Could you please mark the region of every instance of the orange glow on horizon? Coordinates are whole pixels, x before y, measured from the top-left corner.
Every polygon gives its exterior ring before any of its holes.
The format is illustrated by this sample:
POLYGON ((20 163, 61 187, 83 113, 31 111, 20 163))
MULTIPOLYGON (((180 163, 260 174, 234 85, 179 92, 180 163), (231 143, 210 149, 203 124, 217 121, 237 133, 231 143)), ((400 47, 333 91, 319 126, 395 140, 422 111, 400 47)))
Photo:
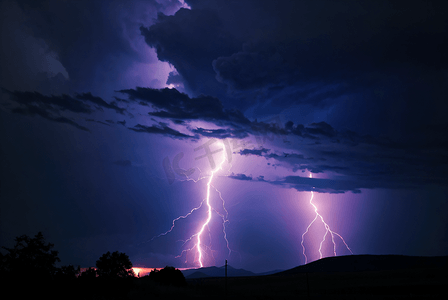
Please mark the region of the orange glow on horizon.
MULTIPOLYGON (((155 268, 139 267, 134 267, 132 268, 134 272, 136 277, 142 277, 148 275, 149 275, 149 273, 155 270, 158 271, 162 270, 164 268, 159 267, 155 268)), ((192 269, 195 269, 193 268, 175 268, 181 271, 192 269)))

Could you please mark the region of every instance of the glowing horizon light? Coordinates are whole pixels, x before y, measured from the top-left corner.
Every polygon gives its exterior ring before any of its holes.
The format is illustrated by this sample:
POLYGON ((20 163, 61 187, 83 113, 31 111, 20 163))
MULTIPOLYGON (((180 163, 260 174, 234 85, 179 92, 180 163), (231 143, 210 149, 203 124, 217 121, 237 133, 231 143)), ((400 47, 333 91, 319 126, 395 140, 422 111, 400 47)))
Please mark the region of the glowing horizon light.
MULTIPOLYGON (((329 225, 325 222, 323 217, 318 212, 317 208, 313 203, 312 201, 314 197, 314 191, 311 191, 311 197, 309 202, 313 207, 316 214, 315 217, 310 223, 307 227, 306 231, 302 234, 301 244, 302 248, 302 252, 305 258, 305 264, 307 264, 307 257, 305 252, 306 250, 304 244, 304 237, 308 232, 310 228, 317 219, 319 217, 325 228, 325 233, 321 242, 320 243, 318 252, 319 251, 320 258, 321 260, 323 256, 322 253, 322 245, 326 239, 328 232, 330 232, 331 237, 333 245, 333 250, 334 256, 337 256, 336 249, 336 244, 334 239, 334 235, 336 235, 341 239, 345 246, 350 252, 352 255, 353 253, 341 235, 340 235, 336 232, 331 230, 329 225)), ((312 173, 310 173, 309 178, 312 178, 312 173)))
POLYGON ((139 277, 140 272, 142 271, 142 268, 132 267, 132 269, 136 277, 139 277))

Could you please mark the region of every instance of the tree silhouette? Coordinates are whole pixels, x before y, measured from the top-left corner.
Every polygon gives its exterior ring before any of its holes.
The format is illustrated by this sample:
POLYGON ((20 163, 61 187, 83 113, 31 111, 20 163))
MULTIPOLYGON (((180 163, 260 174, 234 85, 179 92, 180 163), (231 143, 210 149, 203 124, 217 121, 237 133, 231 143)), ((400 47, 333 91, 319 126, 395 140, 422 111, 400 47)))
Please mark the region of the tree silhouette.
POLYGON ((12 278, 31 278, 48 279, 53 278, 57 270, 55 263, 61 261, 58 257, 58 251, 50 250, 55 246, 50 243, 46 244, 42 233, 38 231, 38 234, 33 238, 23 235, 15 238, 15 244, 13 248, 1 247, 9 253, 1 256, 1 270, 2 275, 12 278))
POLYGON ((78 266, 79 267, 75 269, 75 267, 71 265, 67 265, 69 266, 63 266, 57 269, 55 274, 55 278, 59 280, 72 280, 77 278, 77 277, 80 273, 80 267, 78 266))
POLYGON ((84 279, 93 279, 97 277, 97 270, 96 272, 95 268, 89 268, 83 272, 81 272, 79 278, 84 279))
POLYGON ((179 270, 171 266, 167 266, 159 271, 155 270, 151 271, 148 277, 156 282, 166 285, 182 286, 186 285, 186 280, 182 272, 179 270))
POLYGON ((97 273, 100 278, 119 278, 134 277, 135 275, 132 269, 132 264, 129 258, 125 253, 121 253, 117 251, 112 253, 108 252, 102 255, 96 263, 97 273))

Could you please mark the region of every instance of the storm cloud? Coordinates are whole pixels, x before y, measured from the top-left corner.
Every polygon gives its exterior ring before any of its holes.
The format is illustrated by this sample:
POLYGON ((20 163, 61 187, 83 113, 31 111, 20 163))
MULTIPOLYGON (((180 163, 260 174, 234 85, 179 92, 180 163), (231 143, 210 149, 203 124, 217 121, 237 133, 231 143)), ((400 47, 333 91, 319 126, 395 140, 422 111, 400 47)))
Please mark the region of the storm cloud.
POLYGON ((346 240, 355 253, 425 255, 447 255, 446 223, 448 174, 448 76, 447 1, 330 1, 204 0, 30 1, 0 1, 2 30, 0 65, 0 124, 1 238, 2 246, 24 233, 34 235, 34 230, 45 230, 60 251, 63 262, 87 267, 109 248, 127 252, 136 261, 154 268, 175 262, 177 267, 196 267, 197 259, 176 258, 184 249, 177 241, 186 240, 202 219, 208 186, 213 208, 208 237, 214 251, 206 265, 213 265, 228 259, 232 266, 261 271, 292 268, 302 263, 299 239, 314 215, 308 198, 313 190, 319 211, 346 240), (221 156, 226 158, 219 170, 216 163, 221 156), (176 226, 169 234, 161 234, 170 229, 177 217, 176 226), (222 239, 225 226, 228 244, 222 239))

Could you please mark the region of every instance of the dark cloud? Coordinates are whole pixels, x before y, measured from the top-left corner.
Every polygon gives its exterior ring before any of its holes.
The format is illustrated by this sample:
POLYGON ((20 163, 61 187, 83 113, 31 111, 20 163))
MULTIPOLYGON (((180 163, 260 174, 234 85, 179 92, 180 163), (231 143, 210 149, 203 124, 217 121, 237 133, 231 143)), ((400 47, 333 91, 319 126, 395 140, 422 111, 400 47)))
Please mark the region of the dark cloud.
MULTIPOLYGON (((274 158, 280 160, 280 158, 285 157, 283 158, 287 158, 290 160, 303 160, 305 159, 304 155, 300 154, 292 153, 284 153, 280 155, 273 153, 268 154, 270 155, 264 155, 269 158, 274 158)), ((251 154, 253 154, 252 152, 251 154)))
POLYGON ((163 123, 159 123, 159 126, 155 125, 149 126, 138 124, 133 127, 129 128, 129 129, 134 131, 137 132, 141 132, 153 134, 158 134, 176 139, 197 139, 197 137, 184 134, 169 127, 165 124, 163 123))
POLYGON ((280 127, 279 119, 274 118, 265 122, 251 121, 245 117, 243 113, 238 110, 232 109, 225 109, 219 98, 201 95, 197 97, 191 97, 173 88, 158 89, 137 87, 136 89, 121 90, 117 92, 127 94, 130 100, 137 101, 141 104, 147 104, 152 106, 156 111, 147 113, 151 116, 169 120, 177 124, 185 125, 193 133, 208 137, 225 138, 237 138, 242 139, 251 134, 272 140, 272 135, 286 134, 288 133, 285 129, 280 127), (207 121, 224 128, 217 129, 199 128, 189 128, 186 122, 194 120, 207 121))
POLYGON ((315 142, 325 140, 331 141, 333 143, 342 143, 353 146, 357 145, 359 143, 379 144, 381 143, 391 145, 390 139, 386 138, 375 138, 370 135, 363 135, 354 131, 350 130, 343 130, 339 131, 332 127, 331 125, 324 121, 316 123, 312 123, 308 125, 299 124, 295 125, 292 121, 287 121, 284 128, 285 135, 298 136, 302 138, 311 140, 315 142))
POLYGON ((183 84, 183 79, 181 75, 177 73, 173 72, 170 72, 166 83, 167 85, 172 84, 183 84))
POLYGON ((162 111, 150 112, 149 115, 162 118, 166 118, 176 120, 204 120, 214 122, 217 124, 227 123, 242 124, 249 124, 250 122, 240 111, 234 110, 226 110, 218 98, 207 96, 190 97, 186 94, 182 93, 175 89, 157 89, 137 87, 136 89, 121 90, 117 92, 127 94, 131 100, 140 100, 162 111))
MULTIPOLYGON (((333 179, 313 178, 298 176, 287 176, 278 180, 264 180, 265 176, 258 176, 257 181, 263 182, 288 188, 292 188, 298 191, 305 191, 307 192, 312 191, 322 193, 344 193, 348 192, 357 193, 361 193, 361 189, 373 189, 377 188, 398 189, 414 189, 420 187, 423 184, 416 181, 408 182, 402 182, 397 185, 397 182, 365 180, 356 179, 348 177, 349 178, 342 177, 333 179)), ((233 179, 246 181, 247 180, 253 180, 252 177, 244 174, 239 174, 233 175, 228 176, 233 179)))
POLYGON ((102 98, 94 96, 89 92, 90 93, 84 93, 76 96, 76 98, 81 100, 88 101, 97 105, 100 107, 102 107, 115 110, 116 112, 120 114, 124 114, 124 111, 127 111, 123 108, 121 108, 113 104, 109 104, 102 99, 102 98))
POLYGON ((339 179, 340 180, 328 179, 312 178, 297 176, 287 176, 284 180, 271 182, 273 184, 284 184, 297 190, 298 191, 313 191, 327 193, 343 193, 348 191, 352 191, 354 193, 359 193, 361 188, 372 188, 372 186, 360 184, 359 182, 349 180, 339 179))
POLYGON ((71 125, 81 130, 86 131, 90 131, 89 129, 65 117, 58 116, 54 116, 50 114, 45 110, 38 107, 32 106, 31 106, 27 108, 15 108, 10 111, 13 113, 32 116, 37 115, 38 115, 48 120, 55 122, 67 124, 71 125))
POLYGON ((46 96, 41 94, 37 92, 24 92, 16 91, 12 92, 6 89, 2 89, 2 91, 9 95, 11 100, 19 104, 25 105, 29 108, 33 106, 37 106, 44 110, 48 110, 54 112, 65 111, 69 111, 77 113, 87 113, 89 114, 93 111, 89 105, 72 97, 67 95, 55 96, 46 96))
POLYGON ((216 57, 229 55, 238 50, 241 44, 226 29, 222 24, 220 16, 214 10, 195 10, 181 9, 173 16, 167 16, 163 14, 159 14, 156 23, 148 28, 142 26, 140 29, 148 45, 156 49, 158 58, 163 61, 168 61, 174 66, 183 79, 188 88, 197 94, 203 93, 210 94, 215 89, 223 89, 214 78, 214 72, 211 63, 216 57))
POLYGON ((87 122, 94 122, 108 126, 110 126, 110 124, 100 121, 92 119, 86 119, 87 122))
POLYGON ((239 154, 242 155, 253 155, 262 156, 264 154, 269 152, 271 150, 263 148, 261 149, 244 149, 239 151, 239 154))
POLYGON ((11 100, 27 106, 38 106, 51 111, 70 111, 76 113, 86 113, 90 114, 94 111, 90 105, 84 103, 86 102, 90 102, 96 105, 97 109, 106 108, 111 109, 120 114, 124 113, 125 109, 117 106, 113 104, 109 104, 99 97, 94 96, 90 93, 85 93, 77 95, 73 97, 64 94, 59 96, 53 95, 47 96, 37 92, 24 92, 16 91, 12 92, 6 89, 2 88, 2 91, 10 96, 11 100))
MULTIPOLYGON (((337 78, 352 79, 358 74, 376 70, 386 70, 391 64, 404 63, 418 63, 429 68, 445 68, 448 61, 443 54, 448 45, 446 37, 442 32, 447 28, 444 16, 448 7, 446 3, 417 1, 397 3, 393 5, 386 3, 365 2, 361 5, 346 1, 331 2, 321 1, 312 4, 294 1, 281 1, 276 4, 276 10, 269 13, 269 18, 276 21, 271 32, 245 43, 241 50, 226 57, 218 57, 213 63, 218 78, 237 89, 263 88, 267 86, 285 86, 312 80, 329 80, 340 82, 337 78), (322 10, 321 4, 326 6, 327 10, 322 10)), ((260 1, 257 6, 260 11, 257 17, 272 9, 272 4, 267 1, 260 1)), ((251 9, 251 1, 246 1, 246 5, 240 5, 245 11, 251 9)), ((247 16, 252 15, 246 11, 247 16)))
MULTIPOLYGON (((448 12, 448 4, 440 1, 399 1, 395 3, 370 1, 359 3, 348 1, 277 1, 225 1, 221 0, 201 1, 189 1, 192 10, 182 10, 170 17, 159 15, 157 23, 150 27, 141 29, 147 43, 156 49, 159 59, 172 63, 196 95, 202 93, 219 97, 225 104, 243 110, 254 105, 251 117, 261 114, 266 115, 283 111, 289 106, 296 111, 294 122, 319 123, 323 121, 335 128, 355 130, 364 134, 386 134, 393 138, 411 140, 421 124, 414 121, 423 117, 425 123, 435 125, 446 124, 444 117, 438 113, 434 115, 430 107, 438 107, 447 112, 446 98, 448 94, 446 79, 448 40, 445 33, 448 28, 445 16, 448 12), (216 82, 215 78, 228 88, 227 92, 216 82), (306 122, 300 119, 308 114, 306 122), (212 65, 214 74, 209 73, 212 65)), ((311 135, 332 133, 317 124, 311 135)))
MULTIPOLYGON (((360 186, 359 182, 341 179, 333 180, 335 179, 325 179, 313 178, 297 176, 288 176, 282 179, 273 181, 267 180, 264 179, 264 176, 260 176, 255 180, 258 181, 263 182, 275 185, 283 186, 286 188, 293 188, 299 191, 311 191, 323 193, 344 193, 348 191, 355 193, 359 193, 361 188, 368 188, 368 186, 360 186)), ((245 181, 251 181, 253 180, 252 176, 248 176, 244 174, 232 174, 227 177, 229 177, 233 179, 245 181)))
POLYGON ((247 137, 248 137, 248 132, 244 130, 224 129, 211 129, 198 128, 190 130, 195 134, 198 134, 205 137, 216 138, 221 139, 230 138, 243 139, 247 137))
MULTIPOLYGON (((301 124, 296 125, 289 120, 282 129, 277 122, 271 124, 249 120, 239 111, 225 109, 219 99, 207 96, 191 97, 174 89, 154 89, 137 87, 136 89, 120 90, 119 92, 127 94, 130 100, 143 102, 158 110, 149 113, 150 116, 169 120, 193 134, 183 133, 162 122, 150 126, 139 124, 128 128, 134 131, 161 135, 176 139, 188 139, 197 140, 200 136, 220 139, 231 138, 244 139, 250 134, 264 137, 263 141, 273 141, 271 134, 279 135, 287 139, 299 139, 299 148, 304 153, 297 153, 293 151, 271 152, 267 149, 243 149, 238 154, 263 156, 267 159, 273 159, 279 163, 270 164, 275 167, 282 165, 294 172, 307 170, 313 173, 326 173, 330 172, 346 176, 354 187, 346 190, 356 190, 361 188, 390 187, 407 187, 410 182, 415 186, 434 184, 442 185, 446 183, 447 160, 445 155, 431 157, 427 154, 433 151, 446 152, 446 138, 443 133, 446 126, 431 126, 421 130, 435 137, 429 142, 415 145, 392 140, 386 137, 376 138, 366 135, 361 135, 353 131, 338 131, 324 121, 312 123, 306 126, 301 124), (188 121, 203 120, 224 127, 219 129, 191 128, 188 121)), ((21 92, 12 92, 4 90, 15 103, 27 107, 10 109, 14 113, 33 115, 38 115, 55 122, 66 123, 83 130, 89 130, 66 117, 59 116, 61 112, 68 111, 75 113, 91 113, 93 108, 83 102, 88 101, 98 106, 113 109, 118 115, 124 111, 89 93, 79 95, 74 98, 66 95, 58 96, 45 96, 39 93, 21 92)), ((109 119, 102 121, 87 119, 87 121, 96 122, 106 125, 117 123, 109 119)), ((333 187, 333 191, 340 191, 345 189, 333 187)), ((125 120, 116 124, 125 125, 125 120)))
POLYGON ((228 177, 239 180, 250 181, 252 180, 252 177, 250 176, 248 176, 244 174, 236 174, 232 173, 232 174, 228 176, 228 177))
POLYGON ((261 175, 257 177, 257 180, 260 181, 265 181, 264 178, 265 177, 261 175))
MULTIPOLYGON (((0 100, 1 160, 2 231, 11 237, 40 228, 48 231, 50 239, 63 244, 60 256, 70 254, 74 264, 92 265, 105 248, 121 249, 135 258, 147 257, 138 252, 155 253, 150 260, 140 259, 141 263, 154 267, 168 261, 191 267, 195 262, 183 263, 173 257, 180 251, 176 240, 185 239, 184 229, 197 227, 195 214, 183 220, 172 233, 145 245, 144 249, 137 245, 170 228, 173 216, 185 214, 201 202, 201 187, 189 183, 173 184, 176 180, 203 178, 209 168, 199 170, 195 165, 199 158, 207 166, 207 151, 225 151, 230 162, 231 150, 242 155, 231 167, 233 182, 228 185, 215 178, 223 199, 232 198, 228 217, 238 221, 228 228, 229 241, 243 256, 241 267, 252 264, 258 268, 289 268, 297 265, 297 236, 285 234, 285 224, 305 229, 306 215, 298 219, 297 201, 280 205, 272 200, 290 197, 295 191, 281 191, 277 194, 279 188, 326 193, 368 192, 358 197, 326 197, 339 217, 352 221, 333 225, 358 252, 447 255, 446 222, 439 212, 446 211, 446 189, 448 185, 447 32, 447 3, 442 1, 348 1, 186 0, 192 9, 183 9, 171 16, 181 4, 178 0, 121 0, 107 1, 9 0, 0 2, 2 33, 0 49, 0 81, 4 89, 0 100), (214 138, 223 140, 226 149, 217 149, 214 138), (84 125, 95 126, 96 130, 87 135, 84 125), (408 242, 415 239, 423 242, 411 248, 408 242), (166 84, 177 86, 178 90, 162 89, 166 84), (357 221, 362 221, 353 233, 348 233, 357 221), (39 116, 43 122, 22 116, 39 116), (202 146, 189 147, 208 139, 202 146)), ((216 262, 229 253, 222 242, 223 255, 216 251, 216 262)), ((209 236, 222 238, 222 228, 217 228, 219 235, 211 231, 209 236)), ((213 156, 209 155, 209 166, 214 169, 213 156)))
MULTIPOLYGON (((306 158, 304 155, 295 153, 289 153, 283 152, 282 154, 272 153, 267 153, 271 150, 263 148, 264 149, 244 149, 237 152, 241 155, 251 155, 264 157, 267 159, 273 159, 277 161, 282 162, 294 172, 301 170, 306 170, 313 173, 323 173, 326 171, 332 171, 338 173, 344 173, 344 171, 348 171, 348 168, 344 166, 330 165, 322 164, 323 161, 327 161, 327 158, 322 157, 320 158, 316 158, 310 157, 306 158)), ((279 166, 279 164, 275 164, 272 166, 279 166)))
MULTIPOLYGON (((205 96, 191 97, 174 89, 158 89, 137 87, 136 89, 119 90, 120 93, 127 94, 129 98, 128 105, 132 102, 151 107, 158 110, 147 113, 150 116, 169 120, 176 124, 181 125, 194 134, 193 136, 181 134, 165 125, 155 126, 134 127, 135 131, 144 131, 148 133, 165 134, 174 138, 188 138, 197 139, 198 135, 223 139, 228 138, 236 138, 241 139, 246 138, 250 134, 265 136, 269 134, 284 134, 288 132, 279 127, 277 119, 274 123, 267 123, 254 121, 252 122, 248 119, 238 110, 225 109, 219 99, 215 97, 205 96), (225 128, 216 129, 198 128, 191 128, 187 122, 192 120, 206 121, 225 128)), ((13 112, 32 115, 38 114, 48 119, 51 114, 59 114, 66 111, 74 113, 85 113, 90 114, 96 110, 103 111, 103 108, 111 109, 121 116, 127 111, 113 103, 109 104, 100 97, 94 96, 90 93, 79 94, 74 97, 66 95, 57 96, 53 95, 49 96, 43 95, 37 92, 12 92, 3 88, 4 93, 9 95, 11 100, 17 104, 26 106, 27 110, 16 108, 13 112), (93 104, 92 106, 85 102, 93 104)), ((104 125, 115 124, 115 121, 108 119, 102 121, 91 119, 85 119, 90 122, 97 122, 104 125)), ((117 122, 117 124, 125 125, 126 120, 117 122)))
POLYGON ((118 102, 130 103, 129 102, 129 101, 118 97, 114 96, 114 99, 118 102))
MULTIPOLYGON (((363 188, 420 188, 430 185, 445 186, 448 182, 447 174, 448 170, 448 157, 446 153, 446 143, 443 138, 435 140, 429 143, 407 143, 396 141, 386 138, 376 138, 369 136, 363 136, 350 131, 336 131, 326 123, 314 124, 307 126, 299 125, 295 126, 289 121, 285 127, 290 136, 300 137, 296 142, 295 150, 285 151, 271 151, 267 149, 244 149, 237 152, 242 155, 251 155, 264 157, 268 160, 273 160, 277 162, 269 165, 276 166, 282 166, 294 172, 301 170, 315 173, 338 174, 344 180, 339 179, 335 182, 328 181, 328 189, 333 191, 354 191, 363 188), (439 153, 432 156, 431 153, 439 153)), ((323 192, 326 186, 319 186, 323 192)))
POLYGON ((68 124, 84 131, 90 131, 87 128, 66 117, 60 115, 61 112, 68 111, 76 113, 85 113, 90 114, 92 111, 90 106, 67 95, 55 96, 46 96, 36 92, 20 92, 16 91, 12 92, 2 88, 3 92, 10 96, 9 99, 19 105, 19 107, 8 106, 8 107, 12 113, 33 116, 37 115, 54 122, 68 124))
MULTIPOLYGON (((245 149, 239 153, 263 156, 290 167, 292 171, 307 170, 315 173, 332 172, 349 176, 364 176, 367 167, 373 180, 381 176, 385 179, 392 172, 399 182, 408 174, 430 174, 428 182, 444 182, 442 174, 446 167, 444 155, 430 159, 426 153, 442 150, 448 143, 444 130, 448 127, 442 116, 446 106, 439 103, 446 90, 446 85, 437 72, 446 69, 447 63, 443 50, 448 46, 446 37, 440 34, 446 27, 443 17, 446 5, 415 1, 406 6, 406 11, 401 10, 403 3, 395 5, 366 3, 362 5, 344 1, 326 4, 330 9, 323 12, 320 5, 286 1, 275 5, 268 1, 247 1, 233 2, 213 0, 209 2, 191 1, 192 10, 181 9, 173 16, 159 14, 155 25, 139 28, 147 44, 156 49, 159 59, 170 62, 178 70, 170 73, 168 82, 178 84, 185 81, 198 96, 190 96, 175 89, 134 88, 117 90, 128 96, 128 100, 117 97, 110 104, 89 92, 74 96, 45 96, 39 93, 5 91, 16 103, 26 107, 11 109, 15 113, 34 115, 84 128, 68 118, 59 116, 60 112, 90 113, 97 109, 107 108, 122 116, 127 109, 118 107, 116 103, 136 103, 153 108, 149 116, 168 120, 193 134, 185 134, 163 123, 150 126, 139 124, 129 128, 133 131, 164 135, 176 139, 190 138, 194 140, 201 136, 213 138, 245 138, 251 134, 273 142, 273 135, 283 136, 283 146, 290 147, 291 141, 298 138, 304 154, 286 150, 269 153, 267 149, 253 150, 245 149), (239 103, 228 101, 229 94, 221 93, 224 85, 237 94, 260 89, 270 100, 266 108, 276 105, 309 103, 316 108, 332 107, 329 119, 338 124, 354 124, 359 131, 339 130, 327 120, 310 122, 306 126, 289 121, 285 124, 252 121, 239 110, 224 106, 239 103), (189 123, 194 120, 212 122, 222 128, 191 128, 189 123), (351 114, 346 108, 352 105, 364 106, 365 113, 351 114), (429 90, 428 109, 415 101, 416 97, 424 98, 429 90), (367 128, 382 134, 381 138, 362 133, 367 128), (438 108, 433 118, 425 118, 434 107, 438 108), (417 138, 418 142, 413 145, 405 138, 417 138), (349 96, 354 100, 339 100, 349 96), (415 123, 417 116, 424 120, 415 123), (413 170, 409 166, 414 163, 417 167, 413 170), (206 96, 199 92, 210 91, 206 96), (424 13, 416 14, 425 7, 424 13), (384 106, 394 102, 393 107, 384 106)), ((32 21, 45 27, 52 12, 32 21)), ((116 123, 109 119, 98 123, 107 125, 116 123)), ((59 44, 70 45, 71 41, 65 38, 59 44)), ((119 51, 132 51, 127 46, 119 51)), ((116 122, 125 126, 126 120, 116 122)))
POLYGON ((310 134, 311 135, 320 135, 328 137, 333 137, 336 135, 336 131, 332 128, 332 126, 322 121, 323 122, 316 123, 312 123, 306 128, 306 132, 310 134))
MULTIPOLYGON (((114 110, 116 113, 123 114, 125 110, 113 104, 109 104, 99 97, 94 96, 90 93, 85 93, 77 95, 74 97, 67 95, 53 95, 47 96, 37 92, 28 92, 12 91, 2 88, 2 91, 9 96, 9 100, 20 106, 11 109, 12 113, 22 114, 31 116, 38 115, 46 119, 53 121, 72 125, 79 129, 89 131, 86 127, 80 125, 65 116, 61 116, 61 114, 68 112, 79 114, 90 114, 97 110, 102 110, 102 108, 106 108, 114 110), (87 104, 87 102, 93 103, 97 109, 93 109, 91 105, 87 104)), ((92 119, 84 119, 89 122, 96 122, 105 125, 115 124, 115 122, 111 120, 105 120, 105 122, 92 119)))

